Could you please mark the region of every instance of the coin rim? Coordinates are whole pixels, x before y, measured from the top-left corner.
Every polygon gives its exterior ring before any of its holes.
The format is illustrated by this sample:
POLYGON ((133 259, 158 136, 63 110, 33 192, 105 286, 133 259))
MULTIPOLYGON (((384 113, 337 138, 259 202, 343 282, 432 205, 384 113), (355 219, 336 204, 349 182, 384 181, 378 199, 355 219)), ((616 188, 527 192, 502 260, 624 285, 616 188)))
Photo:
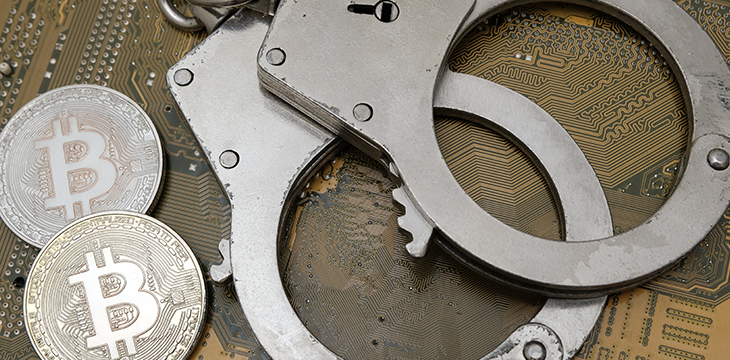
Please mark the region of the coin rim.
MULTIPOLYGON (((90 84, 74 84, 53 89, 35 97, 18 110, 4 126, 0 134, 0 143, 10 136, 6 130, 12 123, 20 121, 20 116, 30 112, 30 110, 38 101, 47 96, 59 92, 69 91, 80 88, 93 89, 109 92, 130 104, 136 110, 143 115, 144 120, 151 129, 154 137, 160 161, 160 166, 157 172, 156 182, 152 185, 155 186, 154 195, 145 201, 143 208, 145 214, 150 215, 161 196, 162 190, 166 175, 166 157, 162 145, 162 141, 158 130, 151 118, 135 101, 128 96, 116 90, 102 86, 90 84)), ((7 227, 20 239, 33 246, 42 249, 46 243, 42 243, 34 240, 10 221, 7 214, 0 207, 0 218, 7 227)), ((25 122, 17 127, 23 129, 32 117, 27 117, 25 122)), ((5 154, 0 159, 0 164, 7 163, 5 154)), ((106 210, 110 212, 121 211, 130 211, 126 209, 121 209, 117 210, 106 210)), ((62 230, 60 229, 50 238, 52 239, 62 230)), ((5 198, 10 199, 10 194, 5 193, 5 198)), ((79 220, 85 217, 97 213, 93 212, 87 215, 79 219, 79 220)), ((3 187, 0 187, 0 193, 4 193, 3 187)), ((7 173, 0 175, 3 177, 7 176, 7 173)), ((28 218, 34 218, 30 215, 28 218)))
MULTIPOLYGON (((55 241, 60 238, 63 233, 80 223, 94 218, 113 215, 123 215, 141 218, 151 222, 169 232, 178 240, 191 258, 198 275, 201 284, 202 296, 201 316, 198 323, 194 338, 190 341, 186 350, 180 360, 187 359, 197 346, 202 334, 202 330, 207 320, 208 307, 207 294, 207 283, 198 258, 185 240, 176 231, 160 220, 148 215, 129 211, 102 211, 104 212, 93 213, 72 222, 56 233, 48 243, 55 241)), ((23 317, 28 337, 37 355, 42 359, 47 359, 39 349, 34 338, 34 332, 32 328, 28 326, 28 318, 27 309, 29 288, 27 285, 23 291, 23 317)), ((37 255, 26 278, 26 284, 30 283, 30 279, 35 271, 38 260, 47 252, 50 247, 44 246, 37 255)), ((57 344, 56 349, 62 349, 57 344)))

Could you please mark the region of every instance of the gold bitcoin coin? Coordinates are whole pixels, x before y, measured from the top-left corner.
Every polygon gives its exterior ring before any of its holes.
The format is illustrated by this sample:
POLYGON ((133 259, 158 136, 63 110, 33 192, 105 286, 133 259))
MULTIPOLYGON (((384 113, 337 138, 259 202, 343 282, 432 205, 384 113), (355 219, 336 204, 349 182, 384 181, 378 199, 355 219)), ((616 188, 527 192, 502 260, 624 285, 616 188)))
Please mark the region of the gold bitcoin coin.
POLYGON ((72 221, 95 212, 121 210, 143 213, 148 211, 157 199, 163 175, 163 158, 160 138, 150 118, 135 102, 117 91, 94 85, 73 85, 50 91, 33 99, 14 115, 0 136, 0 217, 16 235, 33 246, 41 247, 58 231, 72 221))
POLYGON ((30 339, 41 359, 134 359, 138 360, 185 359, 196 343, 206 313, 206 300, 204 279, 195 256, 183 239, 165 224, 149 216, 127 212, 102 212, 80 219, 61 230, 40 252, 29 274, 24 299, 24 314, 30 339))

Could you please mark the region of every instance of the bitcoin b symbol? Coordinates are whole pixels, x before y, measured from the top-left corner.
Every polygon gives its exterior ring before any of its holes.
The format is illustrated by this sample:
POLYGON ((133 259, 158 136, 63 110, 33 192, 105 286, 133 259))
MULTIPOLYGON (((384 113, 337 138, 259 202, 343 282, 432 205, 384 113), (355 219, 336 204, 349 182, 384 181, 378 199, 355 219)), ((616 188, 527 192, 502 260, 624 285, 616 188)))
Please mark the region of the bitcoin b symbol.
POLYGON ((97 267, 93 252, 85 254, 88 270, 72 275, 68 277, 70 286, 81 282, 85 290, 87 304, 90 310, 95 334, 87 339, 87 348, 90 349, 107 345, 111 359, 116 359, 120 358, 117 342, 124 341, 127 349, 127 355, 133 355, 137 353, 134 338, 147 331, 156 323, 159 312, 158 302, 153 295, 145 291, 140 290, 144 284, 144 273, 138 266, 130 262, 119 262, 115 263, 109 247, 104 247, 102 251, 105 266, 97 267))
POLYGON ((52 179, 45 202, 45 209, 64 208, 67 221, 91 213, 91 202, 111 189, 117 178, 117 168, 110 160, 103 158, 106 147, 106 140, 104 136, 94 131, 83 131, 79 126, 77 117, 67 117, 65 111, 61 118, 53 121, 51 137, 37 141, 34 146, 38 150, 47 149, 52 179), (65 130, 63 124, 67 125, 65 130))

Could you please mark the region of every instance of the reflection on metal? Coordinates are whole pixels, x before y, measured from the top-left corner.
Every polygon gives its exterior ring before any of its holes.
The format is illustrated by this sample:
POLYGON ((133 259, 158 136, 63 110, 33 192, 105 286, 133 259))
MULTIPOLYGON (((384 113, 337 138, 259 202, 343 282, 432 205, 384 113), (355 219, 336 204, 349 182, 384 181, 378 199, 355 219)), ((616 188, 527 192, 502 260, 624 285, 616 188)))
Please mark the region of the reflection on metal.
POLYGON ((222 259, 222 263, 219 265, 212 265, 209 272, 212 280, 217 283, 222 283, 227 281, 232 276, 230 253, 230 240, 226 239, 221 239, 218 246, 219 253, 221 254, 222 259))
POLYGON ((203 29, 204 25, 202 21, 195 17, 186 16, 181 13, 174 7, 170 0, 156 0, 160 10, 170 23, 179 29, 185 31, 197 31, 203 29))
MULTIPOLYGON (((586 1, 585 5, 604 10, 634 26, 657 45, 666 50, 686 95, 692 137, 681 179, 660 211, 639 227, 621 234, 591 241, 560 242, 548 241, 520 232, 502 223, 484 211, 466 194, 450 172, 441 155, 432 126, 434 94, 446 55, 454 40, 480 18, 520 2, 503 0, 457 0, 445 7, 435 0, 399 4, 400 14, 396 22, 384 23, 351 12, 335 0, 286 2, 281 5, 259 54, 259 77, 264 86, 326 127, 376 158, 388 157, 397 169, 407 193, 425 220, 439 229, 466 260, 478 270, 508 284, 549 296, 581 298, 599 296, 643 283, 673 264, 696 245, 712 228, 725 210, 730 198, 726 183, 729 173, 727 169, 719 171, 708 165, 707 156, 711 149, 729 149, 730 124, 723 120, 730 118, 730 110, 724 106, 725 84, 730 83, 730 71, 712 41, 695 21, 673 3, 661 0, 614 0, 586 1), (275 47, 289 53, 286 65, 273 67, 260 55, 275 47), (367 122, 358 121, 348 109, 364 101, 372 107, 374 116, 367 122), (327 41, 301 42, 300 38, 315 38, 327 33, 327 41)), ((506 106, 503 98, 486 96, 493 106, 506 106)), ((567 160, 562 168, 575 168, 567 160)))
POLYGON ((222 25, 223 29, 210 37, 168 71, 168 85, 180 108, 207 154, 219 154, 229 149, 236 149, 242 163, 251 164, 223 170, 217 159, 211 159, 221 182, 227 190, 232 206, 230 258, 236 292, 248 320, 258 340, 273 359, 333 359, 338 357, 313 338, 291 307, 281 284, 277 256, 280 217, 288 206, 290 191, 296 187, 295 181, 303 171, 335 142, 335 137, 259 86, 255 55, 270 24, 259 15, 243 10, 222 25), (185 88, 174 83, 174 73, 181 68, 188 68, 196 74, 195 82, 185 88), (266 185, 266 191, 249 192, 251 184, 266 185))
POLYGON ((194 16, 186 16, 174 7, 170 0, 157 0, 159 8, 168 21, 180 30, 193 32, 205 28, 208 33, 211 33, 236 12, 243 7, 253 10, 268 16, 273 16, 275 12, 277 4, 277 0, 187 0, 188 5, 190 10, 194 16))
MULTIPOLYGON (((225 261, 229 260, 240 302, 259 340, 270 356, 276 359, 297 358, 334 359, 338 357, 313 338, 290 306, 278 277, 277 252, 281 216, 294 198, 299 184, 319 160, 326 157, 334 143, 332 134, 318 127, 272 95, 261 90, 257 80, 256 67, 240 61, 257 48, 253 45, 263 37, 268 25, 265 21, 244 11, 222 25, 226 29, 208 38, 197 51, 185 57, 168 72, 168 81, 173 95, 208 154, 220 154, 235 147, 245 163, 252 166, 227 169, 217 167, 219 179, 227 188, 233 205, 232 236, 237 240, 230 244, 230 257, 226 258, 225 242, 220 247, 225 261), (196 73, 196 83, 184 87, 175 85, 174 74, 180 69, 190 69, 196 73), (246 188, 252 184, 267 184, 267 191, 249 196, 246 188), (232 42, 242 45, 233 50, 227 45, 232 42), (208 111, 211 106, 218 106, 218 113, 208 111), (210 95, 201 99, 201 92, 210 95), (262 132, 262 125, 269 129, 262 132)), ((550 333, 553 339, 564 345, 559 348, 545 347, 549 355, 565 360, 578 350, 601 310, 605 299, 589 300, 550 300, 527 328, 539 328, 550 333)), ((532 340, 518 331, 510 339, 524 345, 532 340)), ((216 279, 225 277, 226 269, 216 267, 216 279)), ((607 231, 603 228, 594 231, 607 231)))

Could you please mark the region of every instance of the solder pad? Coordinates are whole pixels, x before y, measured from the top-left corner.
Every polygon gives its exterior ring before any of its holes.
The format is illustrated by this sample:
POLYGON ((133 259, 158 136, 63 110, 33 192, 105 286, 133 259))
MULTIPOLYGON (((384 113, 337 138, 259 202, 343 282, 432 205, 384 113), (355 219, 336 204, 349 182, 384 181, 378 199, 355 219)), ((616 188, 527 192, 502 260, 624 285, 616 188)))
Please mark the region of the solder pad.
MULTIPOLYGON (((328 347, 345 358, 470 359, 484 355, 538 310, 542 300, 487 281, 433 247, 422 262, 413 261, 402 251, 407 235, 397 229, 390 191, 392 187, 377 164, 352 148, 345 151, 323 168, 319 181, 311 181, 306 197, 293 212, 281 257, 282 277, 291 303, 309 329, 328 347)), ((507 10, 478 25, 453 52, 449 62, 453 70, 487 78, 516 90, 542 106, 572 134, 596 170, 607 194, 617 232, 636 226, 658 209, 670 190, 687 139, 686 112, 676 81, 658 52, 632 30, 609 15, 571 5, 540 4, 507 10)), ((14 64, 14 75, 0 78, 0 118, 3 124, 25 103, 44 91, 65 85, 85 82, 111 87, 134 99, 150 116, 160 132, 167 158, 167 173, 163 193, 152 215, 168 224, 186 240, 200 260, 209 284, 209 316, 193 359, 267 358, 256 342, 230 285, 214 285, 206 274, 210 266, 221 261, 216 244, 230 233, 230 206, 204 156, 179 114, 163 80, 167 69, 200 42, 206 34, 181 32, 170 26, 152 0, 53 1, 11 0, 0 2, 4 22, 0 36, 1 60, 14 64)), ((610 297, 605 312, 578 358, 595 360, 724 359, 728 351, 723 336, 730 328, 728 280, 729 213, 682 264, 645 286, 610 297)), ((434 124, 446 159, 460 183, 480 205, 510 226, 550 239, 561 238, 556 208, 539 173, 513 145, 493 131, 457 119, 441 118, 434 124)), ((0 227, 0 359, 37 359, 27 337, 21 313, 24 280, 37 251, 21 242, 4 225, 0 227)), ((726 32, 730 1, 675 1, 711 35, 726 60, 730 58, 730 41, 726 32)))

